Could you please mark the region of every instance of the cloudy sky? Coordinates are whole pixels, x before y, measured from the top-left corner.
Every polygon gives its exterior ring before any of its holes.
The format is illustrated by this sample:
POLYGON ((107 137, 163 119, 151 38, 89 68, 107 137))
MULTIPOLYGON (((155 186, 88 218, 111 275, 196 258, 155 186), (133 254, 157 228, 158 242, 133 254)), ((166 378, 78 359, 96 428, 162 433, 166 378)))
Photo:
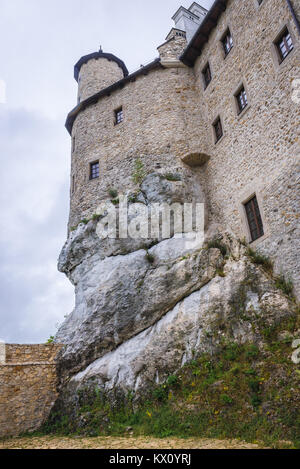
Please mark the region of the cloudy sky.
MULTIPOLYGON (((180 5, 189 7, 192 2, 176 0, 51 0, 0 0, 0 204, 1 208, 0 253, 0 339, 12 343, 33 343, 44 342, 55 333, 58 325, 73 308, 74 298, 73 288, 65 276, 57 271, 57 258, 65 241, 69 200, 70 139, 64 125, 66 115, 76 104, 76 83, 73 78, 73 67, 80 57, 98 50, 101 44, 104 52, 111 52, 120 57, 131 72, 157 57, 156 47, 163 42, 172 25, 171 17, 180 5), (6 89, 4 102, 4 83, 6 89)), ((207 8, 211 6, 213 0, 200 0, 200 4, 207 8)))

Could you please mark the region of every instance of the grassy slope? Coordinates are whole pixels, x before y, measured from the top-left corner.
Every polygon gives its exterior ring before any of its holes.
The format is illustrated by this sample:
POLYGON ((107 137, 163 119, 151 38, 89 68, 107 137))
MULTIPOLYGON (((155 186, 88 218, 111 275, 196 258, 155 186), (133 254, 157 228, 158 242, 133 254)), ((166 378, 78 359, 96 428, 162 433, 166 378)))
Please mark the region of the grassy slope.
MULTIPOLYGON (((276 285, 291 301, 291 307, 294 311, 294 316, 277 325, 270 328, 263 321, 258 325, 260 334, 264 339, 264 346, 259 348, 254 344, 239 345, 234 343, 224 343, 218 354, 214 356, 204 355, 185 365, 176 376, 170 376, 164 385, 153 387, 149 386, 148 395, 138 404, 134 403, 134 395, 128 395, 126 401, 112 409, 99 390, 95 389, 93 395, 79 396, 79 407, 74 420, 67 416, 53 413, 42 429, 43 434, 53 433, 57 434, 108 435, 120 436, 129 431, 136 435, 148 435, 159 437, 239 438, 252 443, 259 441, 275 448, 280 440, 293 442, 295 447, 300 447, 300 403, 299 394, 300 372, 299 367, 292 362, 292 342, 300 328, 300 310, 292 294, 292 284, 285 281, 283 277, 274 277, 276 285)), ((272 276, 272 265, 268 259, 248 249, 248 255, 252 262, 259 265, 272 276)))
MULTIPOLYGON (((166 437, 170 436, 183 437, 240 438, 249 442, 262 441, 274 447, 279 440, 293 441, 295 446, 300 447, 300 410, 299 393, 300 372, 291 360, 291 341, 287 339, 276 343, 270 339, 262 352, 253 344, 241 346, 234 344, 227 344, 217 357, 204 356, 186 365, 177 376, 170 376, 165 384, 151 390, 146 398, 138 407, 132 404, 132 396, 128 396, 128 400, 117 409, 112 410, 96 389, 88 404, 85 397, 85 404, 79 409, 81 428, 62 416, 54 416, 42 430, 46 433, 100 435, 123 435, 130 426, 135 435, 151 435, 157 437, 166 437)), ((291 322, 281 326, 285 329, 293 330, 299 324, 291 322)))

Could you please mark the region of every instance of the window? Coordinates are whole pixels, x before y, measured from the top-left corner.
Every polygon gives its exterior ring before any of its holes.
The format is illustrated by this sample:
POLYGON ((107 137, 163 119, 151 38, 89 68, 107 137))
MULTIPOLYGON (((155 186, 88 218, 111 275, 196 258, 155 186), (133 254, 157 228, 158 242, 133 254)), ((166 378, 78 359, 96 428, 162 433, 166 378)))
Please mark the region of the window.
POLYGON ((264 0, 258 0, 258 4, 261 5, 263 1, 264 0))
POLYGON ((213 124, 215 135, 215 143, 216 143, 220 140, 223 135, 223 130, 221 120, 219 116, 213 124))
POLYGON ((207 64, 204 68, 202 72, 205 88, 207 88, 212 79, 211 71, 209 63, 207 63, 207 64))
POLYGON ((72 194, 75 193, 75 188, 76 190, 75 183, 75 177, 73 174, 72 179, 72 186, 71 190, 72 194))
POLYGON ((254 196, 251 200, 244 204, 247 218, 249 226, 251 237, 251 241, 253 242, 258 239, 264 235, 264 232, 262 220, 256 196, 254 196))
POLYGON ((123 108, 121 107, 114 111, 115 113, 115 125, 117 125, 121 123, 122 121, 123 123, 124 116, 123 112, 123 108))
POLYGON ((279 38, 275 43, 279 56, 281 62, 286 58, 293 49, 294 47, 291 36, 287 28, 285 28, 283 32, 281 34, 279 38))
POLYGON ((231 33, 229 29, 227 29, 227 30, 223 37, 221 41, 223 45, 223 48, 225 53, 225 57, 227 56, 233 47, 233 39, 231 33))
POLYGON ((238 112, 239 114, 246 108, 248 104, 248 100, 246 92, 244 86, 242 86, 236 94, 235 96, 237 103, 238 108, 238 112))
POLYGON ((72 137, 72 152, 74 152, 76 148, 76 142, 75 137, 72 137))
POLYGON ((93 179, 99 178, 99 161, 98 161, 90 164, 90 177, 91 181, 93 179))

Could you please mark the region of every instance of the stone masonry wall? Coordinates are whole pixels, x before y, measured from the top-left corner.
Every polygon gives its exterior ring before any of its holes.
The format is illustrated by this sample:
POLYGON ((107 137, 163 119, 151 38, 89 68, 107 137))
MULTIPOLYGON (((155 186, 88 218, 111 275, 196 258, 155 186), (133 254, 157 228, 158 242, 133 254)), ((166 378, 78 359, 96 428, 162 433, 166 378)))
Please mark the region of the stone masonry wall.
MULTIPOLYGON (((297 233, 299 229, 298 163, 299 159, 299 128, 300 106, 292 100, 293 80, 299 78, 300 45, 299 34, 286 2, 282 0, 264 0, 259 7, 258 0, 231 0, 211 34, 193 68, 163 65, 164 61, 178 57, 180 47, 185 47, 184 38, 179 37, 165 43, 159 49, 163 66, 143 75, 84 110, 76 117, 72 134, 76 142, 76 148, 72 155, 72 187, 69 227, 75 226, 81 219, 92 216, 101 200, 108 198, 108 190, 113 187, 120 193, 135 190, 132 178, 137 157, 143 161, 146 173, 159 170, 167 172, 182 171, 197 172, 199 183, 205 189, 210 221, 218 222, 233 231, 236 236, 251 241, 243 204, 256 193, 263 219, 265 235, 254 243, 252 247, 260 249, 274 258, 276 270, 292 277, 300 296, 300 282, 297 268, 299 252, 297 233), (287 25, 295 48, 280 65, 274 42, 287 25), (195 153, 209 155, 210 159, 204 167, 192 169, 181 163, 184 155, 195 153), (245 88, 249 103, 245 110, 238 115, 235 94, 242 84, 245 88), (225 58, 221 38, 229 26, 235 46, 225 58), (89 163, 100 160, 100 179, 89 181, 89 163), (216 145, 212 123, 220 115, 224 134, 216 145), (212 72, 212 82, 204 89, 202 70, 208 61, 212 72), (120 125, 114 126, 114 109, 123 106, 125 120, 120 125)), ((299 16, 299 3, 293 2, 299 16)))
POLYGON ((104 58, 97 59, 90 59, 87 63, 82 65, 79 75, 78 92, 78 100, 82 101, 93 95, 102 89, 120 80, 124 77, 123 71, 116 62, 108 60, 104 58))
MULTIPOLYGON (((159 68, 139 77, 133 82, 128 83, 124 88, 114 92, 108 97, 101 98, 98 103, 89 107, 79 114, 75 121, 72 134, 76 141, 76 148, 72 155, 72 174, 75 178, 75 190, 71 195, 70 227, 74 226, 84 217, 88 218, 93 215, 100 201, 108 198, 109 189, 116 189, 119 194, 137 189, 132 180, 135 162, 139 158, 144 163, 146 174, 161 169, 166 172, 173 172, 184 168, 180 158, 196 148, 203 147, 200 134, 201 120, 197 110, 198 104, 195 100, 195 90, 192 70, 179 64, 179 68, 159 68), (99 160, 100 166, 100 178, 89 181, 89 164, 99 160), (114 125, 114 109, 123 106, 124 120, 120 125, 114 125), (191 126, 190 115, 197 115, 199 126, 191 126)), ((201 184, 201 171, 199 171, 199 184, 201 184)))
POLYGON ((263 217, 265 236, 253 243, 254 248, 261 250, 274 258, 276 271, 292 276, 299 296, 300 293, 299 264, 299 158, 300 154, 299 137, 300 106, 292 100, 292 80, 299 77, 300 49, 300 38, 286 2, 282 0, 264 0, 259 8, 257 0, 236 1, 232 0, 213 31, 194 67, 199 99, 199 112, 204 118, 208 138, 210 159, 205 170, 210 219, 219 221, 233 231, 236 236, 250 240, 243 203, 256 192, 263 217), (280 65, 274 43, 284 26, 288 26, 295 48, 280 65), (234 94, 243 82, 249 101, 248 106, 238 117, 234 94), (225 59, 220 40, 228 27, 233 35, 234 47, 225 59), (224 137, 215 145, 212 123, 219 114, 222 118, 224 137), (202 71, 208 60, 212 73, 212 82, 204 89, 202 71))
POLYGON ((6 345, 6 362, 0 364, 0 437, 4 437, 16 435, 28 431, 33 431, 37 429, 48 416, 51 408, 57 398, 56 385, 56 370, 55 357, 62 346, 55 344, 47 345, 6 345))

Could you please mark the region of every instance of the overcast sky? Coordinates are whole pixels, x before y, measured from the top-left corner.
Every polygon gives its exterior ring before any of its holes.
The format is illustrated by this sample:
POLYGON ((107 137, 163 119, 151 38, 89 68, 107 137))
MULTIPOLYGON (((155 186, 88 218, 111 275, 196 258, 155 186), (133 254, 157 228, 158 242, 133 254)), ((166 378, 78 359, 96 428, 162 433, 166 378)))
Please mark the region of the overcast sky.
MULTIPOLYGON (((189 7, 192 2, 171 0, 0 0, 0 205, 1 209, 0 256, 0 339, 12 343, 42 343, 55 333, 58 325, 73 308, 74 300, 74 290, 66 277, 57 271, 57 258, 65 241, 69 202, 70 140, 64 126, 66 115, 76 104, 77 85, 73 77, 73 66, 81 56, 97 51, 101 44, 104 51, 113 53, 123 59, 130 72, 159 56, 156 47, 162 43, 173 24, 171 18, 180 5, 189 7), (6 100, 3 104, 3 81, 6 85, 6 100)), ((208 9, 213 0, 200 0, 200 4, 208 9)))

